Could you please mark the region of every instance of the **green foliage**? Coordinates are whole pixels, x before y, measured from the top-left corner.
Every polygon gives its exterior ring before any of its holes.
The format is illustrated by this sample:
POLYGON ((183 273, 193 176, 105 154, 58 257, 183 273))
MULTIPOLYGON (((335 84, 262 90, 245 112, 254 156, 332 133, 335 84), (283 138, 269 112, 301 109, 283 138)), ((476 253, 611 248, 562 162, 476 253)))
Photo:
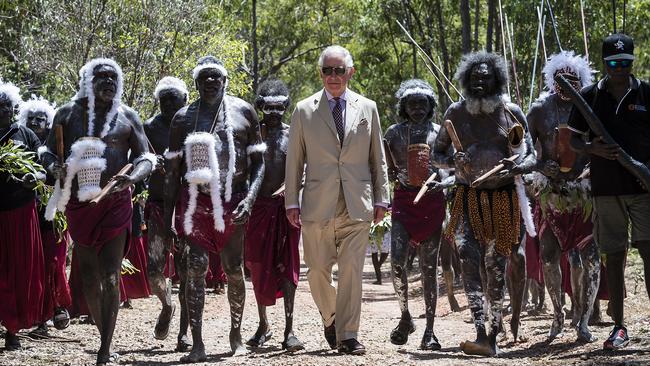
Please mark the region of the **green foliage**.
MULTIPOLYGON (((341 44, 353 53, 356 71, 350 87, 376 101, 384 128, 397 121, 394 94, 402 80, 414 77, 423 78, 436 88, 441 102, 437 112, 438 118, 458 95, 449 85, 439 85, 414 47, 396 23, 401 22, 447 78, 451 79, 462 54, 461 34, 463 27, 458 0, 367 0, 357 1, 331 0, 256 0, 91 0, 4 0, 0 6, 3 32, 0 37, 0 75, 23 86, 30 93, 42 94, 60 104, 65 103, 76 92, 79 68, 90 58, 100 56, 114 57, 125 70, 125 100, 146 118, 156 112, 152 92, 157 81, 165 75, 182 77, 192 89, 190 73, 200 55, 213 54, 222 59, 230 72, 230 93, 251 101, 254 93, 253 85, 273 76, 288 83, 295 102, 323 88, 316 66, 319 52, 329 44, 341 44), (253 5, 255 3, 257 48, 253 44, 253 5), (446 98, 444 90, 448 90, 452 100, 446 98)), ((516 1, 501 0, 503 13, 512 27, 512 41, 516 63, 518 84, 524 109, 528 107, 538 22, 536 9, 541 0, 516 1)), ((634 65, 636 76, 646 80, 650 74, 650 0, 628 0, 626 31, 635 38, 637 59, 634 65)), ((596 77, 602 76, 601 41, 613 28, 611 0, 584 0, 589 56, 599 73, 596 77)), ((563 48, 585 53, 579 1, 549 0, 557 19, 559 37, 563 48)), ((480 0, 475 12, 475 1, 470 1, 472 50, 487 47, 488 0, 480 0)), ((544 42, 548 56, 559 51, 547 11, 544 42)), ((541 75, 544 53, 540 47, 532 96, 536 98, 542 88, 541 75)), ((491 38, 493 50, 500 52, 504 49, 499 32, 499 9, 491 38)), ((622 30, 622 2, 618 1, 618 30, 622 30)), ((511 98, 516 102, 514 78, 511 79, 511 98)))

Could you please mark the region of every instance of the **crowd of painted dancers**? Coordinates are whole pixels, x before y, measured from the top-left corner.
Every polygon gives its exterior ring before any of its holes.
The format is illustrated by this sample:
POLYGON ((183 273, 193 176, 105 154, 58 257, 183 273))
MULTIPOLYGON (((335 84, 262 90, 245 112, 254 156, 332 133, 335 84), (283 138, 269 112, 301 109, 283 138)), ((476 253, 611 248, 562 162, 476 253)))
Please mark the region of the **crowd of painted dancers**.
POLYGON ((125 284, 120 274, 126 254, 146 265, 144 297, 152 293, 163 303, 152 336, 166 340, 175 310, 167 268, 171 257, 179 280, 180 325, 176 348, 183 362, 206 361, 202 324, 208 271, 226 285, 231 318, 230 343, 234 355, 247 351, 240 332, 245 298, 243 266, 249 269, 259 313, 259 328, 246 344, 260 348, 272 337, 265 309, 283 296, 286 322, 281 346, 291 353, 305 348, 293 330, 294 300, 300 269, 299 243, 301 239, 310 291, 321 315, 327 345, 345 354, 365 354, 365 347, 357 340, 361 313, 362 276, 371 223, 383 220, 389 209, 393 224, 381 255, 372 254, 378 268, 390 249, 391 276, 402 316, 389 336, 391 344, 404 345, 415 328, 408 304, 408 261, 411 251, 419 255, 426 321, 419 349, 438 350, 442 347, 433 330, 438 293, 437 264, 440 259, 452 311, 460 310, 453 294, 453 260, 458 262, 477 337, 459 345, 463 353, 488 356, 498 355, 497 339, 503 332, 504 294, 508 288, 512 316, 509 329, 515 341, 524 338, 519 322, 528 286, 536 294, 535 303, 543 307, 545 285, 554 308, 548 340, 561 336, 565 323, 564 292, 571 296, 573 322, 579 341, 596 341, 588 328, 591 316, 599 317, 598 299, 607 299, 614 327, 602 347, 616 350, 629 344, 623 313, 625 259, 629 242, 640 251, 647 287, 650 262, 650 113, 650 85, 631 75, 635 47, 629 35, 612 34, 603 41, 604 78, 594 83, 589 61, 567 50, 549 57, 543 70, 546 89, 525 113, 507 97, 508 73, 503 59, 495 53, 477 52, 463 56, 455 75, 462 99, 450 105, 439 122, 436 92, 425 80, 413 79, 402 82, 395 95, 398 120, 382 133, 376 103, 347 88, 355 71, 351 54, 341 46, 330 46, 321 53, 317 66, 324 88, 296 104, 288 126, 283 117, 291 103, 289 88, 279 79, 261 83, 253 104, 228 94, 229 71, 213 55, 201 58, 191 73, 199 98, 191 102, 185 82, 169 76, 159 81, 154 92, 161 113, 143 123, 136 112, 122 102, 123 78, 121 67, 111 59, 93 59, 81 68, 78 94, 57 110, 41 97, 22 102, 20 89, 8 82, 0 83, 0 140, 34 152, 47 174, 1 172, 0 237, 0 321, 5 330, 5 350, 21 349, 18 331, 36 326, 45 333, 50 319, 59 330, 68 326, 70 315, 89 314, 100 332, 97 365, 116 361, 110 348, 125 284), (75 242, 70 284, 79 295, 74 307, 66 277, 66 251, 75 242), (39 180, 54 188, 45 206, 33 189, 39 180), (59 236, 50 220, 64 213, 68 229, 59 236), (338 287, 333 287, 332 266, 338 263, 338 287), (138 195, 146 184, 147 196, 138 195))

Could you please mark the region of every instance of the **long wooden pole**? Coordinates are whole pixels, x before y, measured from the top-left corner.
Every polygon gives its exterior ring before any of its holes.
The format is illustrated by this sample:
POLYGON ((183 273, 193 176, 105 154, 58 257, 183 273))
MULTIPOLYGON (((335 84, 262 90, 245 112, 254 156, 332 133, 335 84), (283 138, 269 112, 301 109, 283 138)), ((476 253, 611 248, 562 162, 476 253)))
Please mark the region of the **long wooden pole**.
MULTIPOLYGON (((506 31, 504 27, 502 8, 501 0, 498 0, 499 10, 499 16, 501 32, 502 44, 502 51, 505 64, 508 65, 505 35, 506 31)), ((507 90, 509 98, 511 95, 510 84, 508 81, 507 86, 507 90)), ((507 67, 506 68, 506 74, 509 79, 509 71, 507 67)))
MULTIPOLYGON (((540 45, 540 38, 542 27, 541 21, 538 15, 538 27, 536 43, 533 66, 530 88, 529 99, 528 110, 532 104, 535 85, 536 71, 540 45)), ((544 0, 541 0, 541 4, 544 5, 544 0)))
POLYGON ((585 51, 585 56, 588 62, 589 58, 589 54, 587 36, 587 32, 585 19, 584 10, 584 0, 580 0, 580 6, 581 16, 583 31, 583 36, 585 51))
POLYGON ((515 85, 515 89, 518 105, 522 106, 523 103, 520 92, 519 85, 518 75, 516 65, 516 60, 514 50, 513 40, 512 33, 513 33, 512 29, 512 25, 508 21, 507 12, 504 15, 507 33, 508 33, 509 46, 511 57, 511 62, 513 70, 513 80, 515 85))

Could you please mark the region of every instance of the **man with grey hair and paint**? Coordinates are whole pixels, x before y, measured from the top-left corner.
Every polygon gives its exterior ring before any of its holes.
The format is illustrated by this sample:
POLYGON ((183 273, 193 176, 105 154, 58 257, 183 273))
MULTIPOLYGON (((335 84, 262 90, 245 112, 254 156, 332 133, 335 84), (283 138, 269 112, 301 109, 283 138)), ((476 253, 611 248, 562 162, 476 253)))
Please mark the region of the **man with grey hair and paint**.
POLYGON ((445 123, 451 122, 449 128, 441 129, 434 146, 434 158, 439 168, 455 168, 456 186, 446 236, 455 240, 462 266, 464 285, 477 334, 476 341, 461 342, 460 349, 467 354, 494 356, 499 352, 495 339, 501 330, 506 281, 506 262, 510 265, 512 290, 510 294, 513 311, 511 329, 516 342, 519 334, 519 320, 525 285, 525 258, 519 248, 526 230, 535 237, 531 212, 520 175, 531 170, 536 161, 525 116, 519 107, 505 101, 503 96, 508 82, 505 62, 495 53, 476 52, 464 56, 456 73, 466 99, 451 105, 444 114, 445 123), (485 314, 484 296, 488 303, 485 314), (497 174, 486 175, 490 171, 497 174))
POLYGON ((383 219, 389 201, 386 159, 382 142, 382 133, 376 103, 348 89, 348 84, 355 72, 352 57, 348 50, 340 46, 330 46, 323 50, 318 61, 319 72, 324 89, 297 103, 291 119, 286 166, 286 186, 285 205, 289 222, 296 227, 302 226, 305 264, 309 267, 307 276, 312 295, 323 320, 325 337, 330 347, 344 354, 365 354, 365 347, 357 340, 361 310, 362 274, 371 221, 378 222, 383 219), (332 284, 332 266, 338 262, 338 290, 332 284), (304 173, 306 177, 301 202, 298 198, 304 173))
MULTIPOLYGON (((163 218, 164 204, 164 188, 165 168, 162 154, 168 149, 171 122, 176 112, 185 106, 189 95, 185 82, 175 77, 167 76, 159 81, 154 91, 154 97, 159 102, 160 113, 146 121, 144 125, 144 130, 149 142, 152 153, 157 155, 157 164, 148 181, 148 189, 149 193, 145 207, 144 218, 147 225, 148 256, 147 271, 149 285, 153 294, 160 300, 163 306, 154 329, 154 338, 161 340, 168 338, 169 326, 175 310, 171 297, 171 284, 165 279, 163 272, 168 258, 174 251, 174 239, 167 236, 163 218)), ((177 351, 183 351, 189 349, 189 342, 186 335, 188 324, 186 312, 181 312, 180 329, 177 341, 177 351)), ((179 302, 184 303, 184 288, 180 287, 179 292, 179 302)), ((179 262, 181 254, 174 256, 174 261, 179 262)))
POLYGON ((60 108, 54 117, 53 128, 62 127, 62 139, 54 133, 50 133, 46 142, 47 149, 41 152, 41 162, 58 181, 45 213, 46 219, 51 220, 57 210, 65 213, 71 238, 75 243, 74 251, 79 260, 79 272, 82 277, 83 292, 91 315, 99 330, 101 342, 97 355, 97 366, 117 361, 118 354, 109 352, 119 309, 119 285, 122 260, 128 249, 132 222, 131 186, 147 177, 156 163, 155 156, 149 153, 142 125, 137 113, 122 102, 123 76, 120 66, 112 59, 92 59, 80 69, 80 90, 74 100, 60 108), (134 169, 129 173, 124 169, 131 163, 134 169), (63 147, 63 156, 56 156, 63 147))

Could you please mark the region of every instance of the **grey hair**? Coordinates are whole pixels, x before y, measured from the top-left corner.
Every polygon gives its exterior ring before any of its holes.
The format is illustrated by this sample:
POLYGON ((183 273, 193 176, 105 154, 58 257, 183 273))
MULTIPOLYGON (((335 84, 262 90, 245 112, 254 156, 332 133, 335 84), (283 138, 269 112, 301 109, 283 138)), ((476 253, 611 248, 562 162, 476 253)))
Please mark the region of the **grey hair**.
POLYGON ((325 57, 334 54, 339 54, 344 56, 345 66, 349 68, 353 67, 354 63, 351 53, 345 48, 341 46, 337 45, 332 45, 325 48, 321 53, 318 60, 318 66, 322 68, 324 61, 325 57))
POLYGON ((497 94, 501 95, 507 92, 508 77, 507 76, 507 67, 502 57, 496 53, 490 53, 483 51, 469 53, 463 57, 454 76, 455 79, 459 81, 462 90, 467 96, 469 89, 469 82, 472 69, 477 65, 484 63, 491 67, 494 70, 495 74, 497 94))
POLYGON ((432 87, 426 81, 419 79, 408 79, 410 80, 403 81, 395 95, 397 100, 396 109, 399 116, 405 119, 408 119, 408 115, 405 110, 405 103, 402 102, 411 95, 424 95, 429 101, 431 108, 427 118, 432 118, 437 104, 437 97, 432 87))

